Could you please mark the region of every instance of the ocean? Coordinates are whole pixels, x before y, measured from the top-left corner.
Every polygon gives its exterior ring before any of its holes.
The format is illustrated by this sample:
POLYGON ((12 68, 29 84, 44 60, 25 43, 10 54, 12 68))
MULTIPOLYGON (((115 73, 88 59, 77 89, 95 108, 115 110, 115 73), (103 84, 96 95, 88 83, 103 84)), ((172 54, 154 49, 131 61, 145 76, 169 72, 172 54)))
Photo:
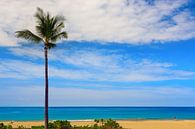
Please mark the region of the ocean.
MULTIPOLYGON (((195 107, 52 107, 50 108, 49 109, 49 119, 52 120, 91 120, 100 118, 104 118, 106 119, 110 118, 118 120, 119 119, 172 119, 188 119, 195 120, 195 107)), ((44 116, 44 108, 42 107, 0 107, 0 120, 2 121, 7 120, 28 121, 34 121, 43 120, 44 116)))

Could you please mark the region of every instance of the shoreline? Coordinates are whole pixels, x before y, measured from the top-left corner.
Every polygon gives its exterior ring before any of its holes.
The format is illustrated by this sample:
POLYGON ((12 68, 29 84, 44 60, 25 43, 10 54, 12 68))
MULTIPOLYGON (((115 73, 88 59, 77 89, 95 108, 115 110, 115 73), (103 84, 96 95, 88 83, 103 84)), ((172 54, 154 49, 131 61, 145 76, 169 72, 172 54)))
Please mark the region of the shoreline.
MULTIPOLYGON (((106 119, 104 120, 111 119, 117 121, 195 121, 195 119, 156 119, 158 118, 150 119, 141 119, 143 118, 137 119, 120 119, 106 118, 96 118, 99 119, 106 119)), ((0 120, 0 124, 2 122, 12 122, 10 121, 15 122, 42 122, 45 120, 0 120)), ((75 122, 86 122, 84 121, 91 122, 92 122, 96 119, 78 119, 76 120, 68 120, 66 121, 75 122)), ((60 120, 64 121, 67 119, 59 119, 55 120, 49 120, 50 122, 60 120)))

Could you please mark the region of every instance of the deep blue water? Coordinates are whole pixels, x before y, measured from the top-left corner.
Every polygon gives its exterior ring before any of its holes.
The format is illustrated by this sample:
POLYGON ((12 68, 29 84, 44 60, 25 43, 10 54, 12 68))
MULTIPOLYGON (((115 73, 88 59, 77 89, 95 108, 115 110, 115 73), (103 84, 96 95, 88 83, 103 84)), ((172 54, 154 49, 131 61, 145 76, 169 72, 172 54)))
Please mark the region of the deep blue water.
MULTIPOLYGON (((53 107, 49 108, 49 114, 50 120, 85 120, 99 118, 103 118, 122 119, 172 119, 175 117, 178 119, 194 119, 195 121, 195 107, 53 107)), ((24 121, 33 120, 43 120, 44 116, 44 108, 42 107, 0 107, 0 120, 20 120, 24 121)))

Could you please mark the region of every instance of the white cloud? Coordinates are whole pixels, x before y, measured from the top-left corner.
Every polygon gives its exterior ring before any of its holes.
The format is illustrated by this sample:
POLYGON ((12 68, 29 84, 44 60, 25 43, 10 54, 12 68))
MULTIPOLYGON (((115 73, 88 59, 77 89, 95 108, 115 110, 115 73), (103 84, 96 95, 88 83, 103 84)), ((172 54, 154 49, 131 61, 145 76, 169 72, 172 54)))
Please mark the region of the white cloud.
MULTIPOLYGON (((27 61, 9 60, 1 60, 0 63, 0 78, 11 78, 22 79, 26 79, 39 78, 44 76, 44 66, 39 64, 32 63, 27 61)), ((49 73, 51 73, 50 77, 58 77, 62 78, 75 79, 75 80, 80 79, 90 78, 90 74, 84 71, 80 70, 62 69, 61 69, 54 67, 50 66, 52 67, 49 67, 49 73)))
MULTIPOLYGON (((69 79, 73 79, 101 81, 132 82, 157 81, 166 80, 174 80, 191 79, 195 79, 195 72, 174 68, 175 64, 164 62, 158 62, 147 59, 142 59, 138 60, 132 59, 130 57, 120 54, 105 54, 105 51, 99 50, 93 49, 95 50, 69 50, 63 51, 59 49, 55 49, 54 51, 50 51, 50 58, 51 63, 55 60, 55 65, 50 64, 50 69, 51 77, 57 77, 69 79), (66 65, 71 66, 71 68, 65 68, 66 65), (55 66, 57 63, 57 67, 55 66)), ((44 70, 42 65, 33 64, 22 60, 18 61, 9 61, 3 60, 0 64, 1 77, 6 77, 7 72, 10 76, 15 75, 16 71, 20 73, 20 76, 28 74, 27 78, 38 77, 43 76, 43 70, 44 70)), ((43 54, 40 49, 26 48, 11 48, 9 49, 12 53, 21 57, 24 56, 28 57, 29 56, 35 59, 43 59, 43 54)))
POLYGON ((30 0, 22 0, 18 1, 8 0, 0 0, 0 9, 0 34, 1 36, 0 41, 0 45, 15 45, 19 41, 14 38, 14 32, 21 29, 26 28, 32 29, 35 24, 33 17, 37 6, 41 7, 45 10, 49 11, 53 14, 61 14, 67 17, 67 28, 69 35, 69 40, 79 40, 111 42, 117 42, 119 43, 124 42, 132 44, 137 44, 141 43, 144 44, 151 43, 151 41, 159 41, 163 42, 170 41, 186 40, 187 39, 194 38, 195 32, 195 21, 193 17, 188 10, 178 11, 180 7, 188 3, 188 0, 176 0, 172 1, 168 0, 155 0, 154 4, 149 4, 144 0, 75 0, 54 0, 50 1, 46 0, 34 0, 33 2, 30 0))
MULTIPOLYGON (((181 106, 194 106, 195 94, 194 96, 195 89, 187 87, 164 87, 166 86, 152 87, 148 86, 142 87, 137 86, 133 87, 129 87, 129 89, 117 90, 110 89, 110 90, 86 89, 78 88, 54 87, 50 87, 50 104, 51 106, 80 105, 125 105, 132 106, 130 105, 145 106, 176 106, 174 105, 181 106)), ((0 90, 0 101, 1 101, 0 105, 12 105, 17 106, 19 105, 32 106, 36 105, 37 106, 43 105, 44 95, 44 86, 17 86, 11 87, 5 87, 0 90)))
POLYGON ((3 46, 15 46, 16 44, 16 40, 15 42, 14 38, 4 31, 3 32, 0 28, 0 37, 1 41, 0 39, 0 45, 3 46))

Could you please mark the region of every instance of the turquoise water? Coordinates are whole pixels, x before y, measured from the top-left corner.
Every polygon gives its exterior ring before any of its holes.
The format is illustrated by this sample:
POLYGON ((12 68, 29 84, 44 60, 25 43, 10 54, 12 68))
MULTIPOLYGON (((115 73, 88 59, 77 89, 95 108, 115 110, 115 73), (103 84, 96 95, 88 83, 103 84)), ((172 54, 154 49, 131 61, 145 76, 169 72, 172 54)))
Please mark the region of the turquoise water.
MULTIPOLYGON (((122 119, 172 119, 175 117, 178 119, 194 119, 195 121, 195 107, 51 107, 53 108, 49 108, 49 114, 50 120, 89 120, 99 118, 103 118, 122 119)), ((44 116, 44 108, 42 107, 0 107, 0 120, 19 120, 23 121, 34 120, 43 120, 44 116)))

